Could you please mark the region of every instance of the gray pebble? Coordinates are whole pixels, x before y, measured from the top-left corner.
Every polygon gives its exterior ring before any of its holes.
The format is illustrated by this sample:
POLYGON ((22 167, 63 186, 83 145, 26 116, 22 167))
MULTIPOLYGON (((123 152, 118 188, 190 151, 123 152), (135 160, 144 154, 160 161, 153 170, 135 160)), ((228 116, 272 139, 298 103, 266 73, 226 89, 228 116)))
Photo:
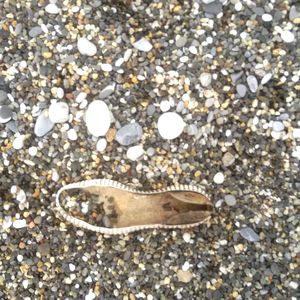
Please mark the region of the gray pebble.
POLYGON ((41 137, 45 135, 50 131, 51 131, 54 126, 54 123, 49 120, 48 113, 45 109, 38 117, 35 124, 34 131, 35 135, 39 137, 41 137))
POLYGON ((109 85, 105 87, 105 88, 100 91, 99 95, 100 99, 103 99, 108 97, 114 92, 115 86, 114 84, 110 85, 109 85))
POLYGON ((13 114, 13 113, 12 109, 8 106, 6 105, 4 105, 0 107, 0 123, 7 123, 11 118, 13 114))
POLYGON ((187 128, 187 134, 190 135, 196 135, 198 133, 198 129, 196 125, 194 124, 190 124, 192 125, 188 125, 187 128))
POLYGON ((105 227, 110 228, 111 228, 111 222, 107 215, 104 215, 102 219, 102 221, 105 227))
POLYGON ((246 228, 242 228, 240 231, 241 236, 247 240, 251 242, 258 242, 260 239, 256 232, 251 228, 247 227, 246 228))
POLYGON ((236 200, 235 196, 228 194, 230 195, 226 195, 224 198, 225 201, 228 206, 232 206, 236 205, 236 200))
POLYGON ((177 47, 184 47, 187 41, 187 37, 183 36, 176 36, 176 40, 175 43, 177 47))
POLYGON ((292 6, 291 7, 289 14, 289 18, 292 22, 293 21, 296 19, 300 19, 300 7, 298 7, 294 5, 292 6))
POLYGON ((115 140, 116 139, 121 145, 127 146, 132 144, 138 141, 142 138, 143 132, 143 130, 141 126, 137 123, 131 123, 124 126, 117 131, 115 140))
POLYGON ((43 34, 43 32, 40 26, 36 26, 32 28, 31 28, 29 32, 29 36, 33 38, 41 34, 42 32, 43 34))
POLYGON ((151 148, 148 148, 146 152, 148 156, 153 156, 155 153, 156 152, 154 148, 153 147, 149 147, 151 148))
POLYGON ((209 14, 216 15, 218 15, 221 11, 222 13, 222 3, 218 2, 220 1, 216 1, 208 4, 204 4, 204 11, 209 14))
POLYGON ((7 98, 7 93, 5 91, 1 90, 0 91, 0 104, 2 104, 7 98))
POLYGON ((247 87, 243 84, 238 84, 236 87, 237 92, 240 97, 244 97, 246 95, 247 91, 247 87))
POLYGON ((10 121, 6 124, 6 125, 8 129, 15 133, 19 131, 18 130, 17 122, 13 120, 12 120, 10 121))
POLYGON ((185 102, 181 101, 177 104, 176 111, 177 112, 179 113, 183 111, 184 107, 184 103, 185 102))
POLYGON ((155 112, 155 106, 151 104, 147 107, 147 114, 148 116, 152 116, 155 112))

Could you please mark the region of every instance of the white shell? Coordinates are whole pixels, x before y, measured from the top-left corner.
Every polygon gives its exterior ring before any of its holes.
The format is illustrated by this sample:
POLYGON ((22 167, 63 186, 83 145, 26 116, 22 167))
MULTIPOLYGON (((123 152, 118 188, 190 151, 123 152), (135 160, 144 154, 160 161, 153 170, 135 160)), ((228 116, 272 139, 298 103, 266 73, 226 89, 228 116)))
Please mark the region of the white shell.
POLYGON ((181 116, 174 112, 168 112, 163 114, 159 117, 157 127, 158 125, 158 130, 160 134, 163 139, 174 139, 180 136, 181 132, 182 133, 185 126, 186 125, 181 116))

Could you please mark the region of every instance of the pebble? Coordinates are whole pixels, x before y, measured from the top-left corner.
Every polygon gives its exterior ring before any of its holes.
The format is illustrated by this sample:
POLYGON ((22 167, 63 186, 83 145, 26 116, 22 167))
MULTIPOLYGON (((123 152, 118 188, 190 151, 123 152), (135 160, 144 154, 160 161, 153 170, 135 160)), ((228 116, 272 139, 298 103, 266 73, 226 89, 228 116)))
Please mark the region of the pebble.
POLYGON ((178 103, 176 107, 176 111, 177 113, 181 113, 184 109, 184 103, 185 102, 182 101, 178 102, 178 103))
POLYGON ((195 124, 191 124, 187 126, 187 134, 192 136, 197 135, 198 131, 198 129, 196 125, 195 124))
POLYGON ((75 100, 77 103, 81 103, 82 101, 86 99, 87 95, 85 92, 82 92, 78 93, 78 94, 75 99, 75 100))
POLYGON ((268 81, 269 82, 273 75, 271 74, 273 73, 269 73, 265 74, 261 81, 261 85, 265 85, 268 81))
POLYGON ((222 184, 224 182, 225 178, 222 172, 217 172, 219 173, 216 173, 213 179, 213 181, 217 184, 222 184))
POLYGON ((166 111, 170 110, 170 102, 167 100, 163 100, 162 102, 161 100, 160 107, 161 111, 164 112, 168 112, 166 111))
POLYGON ((106 64, 101 64, 100 66, 102 71, 107 72, 111 72, 112 70, 112 65, 110 64, 104 63, 106 64))
POLYGON ((107 145, 107 140, 104 138, 100 138, 97 143, 96 146, 97 151, 102 152, 106 149, 107 145))
POLYGON ((187 42, 187 37, 179 35, 176 35, 175 40, 175 45, 179 48, 184 47, 187 42))
POLYGON ((56 94, 57 98, 62 99, 64 96, 64 90, 60 87, 58 87, 57 90, 56 94))
POLYGON ((295 38, 295 36, 291 31, 287 31, 286 29, 286 31, 282 31, 281 36, 282 40, 286 43, 290 43, 294 42, 295 38))
POLYGON ((114 84, 110 84, 100 91, 99 95, 100 99, 103 99, 108 97, 113 93, 115 89, 115 85, 114 84))
POLYGON ((274 19, 273 18, 271 14, 263 14, 262 16, 262 20, 265 22, 270 22, 274 19))
POLYGON ((130 58, 133 52, 133 50, 131 49, 127 49, 124 54, 123 58, 125 62, 129 61, 130 58))
POLYGON ((152 157, 155 153, 156 152, 154 148, 153 147, 149 147, 151 148, 148 148, 146 152, 148 156, 152 157))
POLYGON ((296 290, 298 289, 299 285, 297 282, 293 281, 292 280, 289 284, 289 287, 296 290))
POLYGON ((174 112, 166 112, 159 117, 157 125, 159 133, 163 139, 174 139, 180 136, 185 126, 186 125, 181 116, 174 112))
POLYGON ((78 138, 76 130, 73 128, 72 128, 67 131, 67 135, 68 139, 72 140, 73 141, 77 140, 77 136, 78 138))
POLYGON ((247 227, 245 228, 240 229, 240 233, 242 237, 251 242, 258 242, 260 239, 256 232, 251 228, 247 227))
POLYGON ((257 91, 258 87, 258 82, 255 76, 251 75, 250 75, 247 77, 247 81, 250 91, 254 93, 257 91))
POLYGON ((200 82, 203 87, 208 87, 211 83, 212 79, 212 75, 209 73, 202 73, 200 76, 200 82))
POLYGON ((154 114, 156 109, 154 105, 150 104, 147 108, 147 114, 148 116, 152 116, 154 114))
POLYGON ((97 47, 91 42, 86 38, 84 37, 80 37, 82 38, 79 38, 77 43, 78 51, 83 55, 92 56, 96 55, 97 51, 97 47))
POLYGON ((244 97, 246 95, 247 91, 247 87, 243 84, 237 84, 236 88, 237 92, 240 97, 244 97))
POLYGON ((75 271, 76 267, 74 264, 70 263, 69 264, 69 269, 71 272, 75 271))
POLYGON ((143 147, 140 145, 135 146, 129 147, 126 154, 128 159, 133 160, 131 161, 135 161, 139 159, 143 156, 144 152, 143 147))
POLYGON ((5 91, 1 90, 0 91, 0 104, 2 104, 7 98, 7 93, 5 91))
POLYGON ((137 41, 133 44, 134 48, 135 48, 140 51, 145 52, 150 52, 153 47, 151 43, 146 39, 145 38, 141 38, 141 39, 137 41))
POLYGON ((0 107, 0 123, 4 124, 5 123, 6 123, 10 121, 13 115, 13 111, 12 110, 9 106, 5 105, 4 105, 0 107))
POLYGON ((226 152, 223 156, 222 158, 222 162, 225 167, 231 166, 234 163, 235 159, 234 154, 233 156, 230 152, 226 152))
POLYGON ((178 280, 181 282, 186 283, 190 282, 193 277, 193 274, 189 271, 178 270, 177 273, 178 280))
POLYGON ((57 6, 57 5, 53 3, 49 3, 51 4, 46 5, 45 10, 47 13, 52 14, 57 14, 61 11, 60 10, 57 6))
POLYGON ((198 52, 197 48, 195 46, 191 45, 189 48, 189 52, 194 55, 196 55, 198 52))
POLYGON ((38 150, 37 147, 33 146, 31 146, 28 150, 29 155, 33 157, 37 154, 38 150))
POLYGON ((294 5, 292 6, 291 7, 289 13, 289 17, 290 21, 291 21, 296 24, 300 24, 300 9, 298 8, 294 5))
POLYGON ((69 107, 67 103, 63 102, 55 102, 57 103, 52 103, 49 108, 49 118, 51 122, 56 123, 63 123, 68 121, 69 117, 69 107))
POLYGON ((293 138, 298 139, 300 139, 300 128, 294 128, 293 131, 293 138))
POLYGON ((209 14, 216 15, 217 15, 222 12, 222 3, 217 0, 217 1, 210 2, 205 4, 204 7, 203 6, 205 12, 209 14))
POLYGON ((190 266, 189 262, 186 261, 182 266, 182 270, 185 271, 187 271, 190 267, 190 266))
POLYGON ((190 243, 191 239, 191 237, 190 233, 186 232, 183 234, 183 239, 186 243, 190 243))
POLYGON ((23 228, 27 226, 26 221, 25 219, 18 219, 14 221, 12 225, 14 228, 19 229, 23 228))
POLYGON ((224 199, 226 203, 228 206, 232 206, 236 205, 236 200, 235 196, 231 195, 225 195, 224 199))
POLYGON ((44 110, 38 117, 35 124, 34 131, 35 135, 39 137, 41 137, 45 135, 54 128, 54 123, 51 121, 50 120, 48 116, 48 111, 46 110, 44 110))
POLYGON ((23 148, 24 144, 24 136, 22 135, 19 136, 14 139, 14 140, 12 145, 14 149, 18 150, 22 148, 23 148))
POLYGON ((31 28, 29 32, 29 36, 33 38, 43 33, 43 32, 40 26, 36 26, 32 28, 31 28))
POLYGON ((278 121, 274 121, 272 125, 272 129, 277 132, 280 132, 284 130, 284 124, 282 122, 278 121))
POLYGON ((95 100, 89 104, 88 108, 85 115, 85 120, 89 133, 96 137, 100 136, 104 136, 107 132, 110 126, 111 122, 111 117, 109 109, 105 102, 101 100, 95 100))
POLYGON ((137 142, 138 141, 142 138, 143 134, 143 130, 141 126, 138 123, 134 122, 136 123, 131 123, 126 125, 122 127, 117 131, 116 136, 115 138, 117 142, 124 146, 127 146, 137 142))

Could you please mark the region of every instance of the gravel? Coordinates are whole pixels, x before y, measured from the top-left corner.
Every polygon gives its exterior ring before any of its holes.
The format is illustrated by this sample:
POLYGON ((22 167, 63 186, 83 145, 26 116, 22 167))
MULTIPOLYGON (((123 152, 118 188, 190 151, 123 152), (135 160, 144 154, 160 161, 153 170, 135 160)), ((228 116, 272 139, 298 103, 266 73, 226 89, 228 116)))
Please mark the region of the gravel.
MULTIPOLYGON (((299 55, 300 11, 298 1, 243 1, 239 0, 163 1, 31 1, 0 1, 0 145, 1 149, 0 162, 0 299, 142 299, 299 299, 299 229, 300 181, 299 175, 300 141, 299 55), (123 236, 109 237, 74 227, 58 218, 53 210, 56 191, 64 184, 95 178, 108 178, 146 190, 157 189, 180 183, 204 187, 216 209, 210 222, 192 229, 180 230, 148 230, 123 236), (50 105, 61 102, 68 105, 68 119, 64 113, 64 122, 54 123, 49 119, 50 105), (176 119, 164 123, 164 139, 157 128, 160 116, 176 112, 176 119), (90 106, 95 101, 104 101, 99 107, 90 106)), ((78 213, 85 221, 112 226, 111 216, 102 215, 92 194, 84 200, 76 190, 64 198, 66 210, 78 206, 78 213)), ((57 107, 50 119, 62 117, 57 107)))

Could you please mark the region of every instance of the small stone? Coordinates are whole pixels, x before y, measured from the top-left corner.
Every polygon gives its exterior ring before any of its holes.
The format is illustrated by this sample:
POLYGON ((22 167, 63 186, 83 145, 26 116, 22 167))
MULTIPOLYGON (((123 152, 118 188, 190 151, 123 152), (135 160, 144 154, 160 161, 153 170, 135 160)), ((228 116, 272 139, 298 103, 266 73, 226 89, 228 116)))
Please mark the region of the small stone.
POLYGON ((102 71, 107 72, 111 72, 112 70, 112 65, 110 64, 104 63, 106 64, 101 64, 100 66, 102 71))
POLYGON ((1 106, 0 107, 0 123, 4 124, 5 123, 9 122, 11 119, 13 115, 13 111, 12 110, 9 106, 5 105, 1 106))
POLYGON ((37 147, 33 146, 31 146, 28 150, 29 155, 34 157, 37 153, 38 151, 37 147))
POLYGON ((286 31, 282 31, 281 36, 282 40, 286 43, 290 43, 294 42, 295 38, 295 36, 291 31, 287 31, 286 29, 286 31))
POLYGON ((189 52, 194 55, 196 55, 198 52, 197 48, 195 46, 191 45, 189 48, 189 52))
POLYGON ((252 75, 250 75, 247 77, 247 81, 250 91, 254 93, 257 91, 258 87, 258 83, 256 77, 252 75))
POLYGON ((217 184, 221 184, 223 183, 225 179, 223 173, 221 172, 217 172, 219 173, 216 173, 213 179, 213 181, 217 184))
POLYGON ((99 94, 99 98, 102 99, 109 97, 114 91, 115 90, 115 86, 116 85, 112 84, 105 87, 105 88, 101 90, 99 94))
POLYGON ((22 262, 23 260, 23 255, 19 255, 21 254, 17 255, 17 258, 18 262, 22 262))
POLYGON ((189 271, 178 270, 177 273, 178 280, 181 282, 186 283, 190 282, 193 277, 193 274, 189 271))
POLYGON ((268 81, 269 82, 273 75, 271 74, 273 73, 269 73, 265 74, 261 81, 261 85, 265 85, 268 81))
POLYGON ((223 165, 226 167, 230 166, 234 163, 235 159, 234 154, 233 156, 230 152, 226 152, 223 157, 222 160, 223 165))
POLYGON ((51 3, 47 5, 46 4, 45 10, 47 13, 52 14, 57 14, 61 11, 60 10, 57 6, 56 4, 51 3))
POLYGON ((148 156, 152 157, 155 153, 156 152, 154 148, 150 147, 151 148, 148 148, 146 152, 148 156))
POLYGON ((185 102, 182 101, 178 102, 178 103, 176 107, 176 111, 177 113, 181 113, 183 111, 184 107, 184 103, 185 102))
POLYGON ((235 196, 231 195, 226 195, 224 198, 225 201, 228 206, 232 206, 236 205, 236 200, 235 196))
POLYGON ((137 142, 138 141, 142 138, 143 134, 143 130, 141 126, 137 123, 131 123, 124 126, 117 131, 115 139, 118 142, 122 145, 127 146, 137 142))
POLYGON ((91 42, 86 38, 84 37, 80 37, 82 38, 79 38, 77 43, 78 51, 83 55, 92 56, 96 55, 97 51, 97 47, 91 42))
POLYGON ((148 116, 152 116, 154 114, 156 109, 154 105, 150 104, 147 108, 147 114, 148 116))
POLYGON ((182 270, 185 271, 187 271, 190 267, 190 266, 189 262, 186 261, 182 266, 182 270))
POLYGON ((282 122, 278 121, 274 121, 272 125, 272 129, 277 132, 280 132, 284 130, 284 124, 282 122))
POLYGON ((133 50, 131 49, 127 49, 124 54, 123 58, 126 63, 130 58, 133 52, 133 50))
POLYGON ((32 28, 31 28, 29 32, 29 36, 32 38, 33 38, 43 33, 43 32, 40 26, 36 26, 32 28))
POLYGON ((256 232, 252 229, 248 227, 244 228, 243 227, 240 231, 241 236, 247 240, 251 242, 258 242, 260 239, 256 232))
POLYGON ((140 145, 136 145, 138 146, 133 146, 129 148, 128 149, 126 154, 128 159, 133 160, 131 161, 135 161, 139 159, 143 156, 144 152, 143 147, 140 145))
POLYGON ((22 284, 25 290, 26 289, 27 289, 29 285, 29 281, 26 279, 25 278, 22 282, 22 284))
POLYGON ((102 152, 106 149, 107 145, 107 140, 104 138, 100 138, 97 143, 96 146, 97 151, 102 152))
POLYGON ((14 139, 14 140, 12 145, 14 149, 19 150, 24 146, 24 136, 22 135, 19 136, 14 139))
POLYGON ((298 289, 299 285, 297 282, 293 281, 292 280, 289 284, 289 287, 296 290, 298 289))
POLYGON ((111 226, 111 222, 108 216, 106 215, 104 215, 102 219, 102 221, 104 225, 106 228, 110 228, 111 226))
POLYGON ((178 35, 176 35, 175 39, 175 43, 176 47, 180 48, 185 46, 185 45, 187 41, 187 37, 178 35))
POLYGON ((49 118, 51 122, 56 123, 63 123, 68 121, 69 117, 69 107, 67 103, 63 102, 55 102, 57 103, 52 103, 49 108, 49 118))
POLYGON ((48 111, 46 110, 44 110, 38 117, 35 124, 34 131, 34 132, 36 136, 41 137, 43 136, 53 129, 54 125, 55 124, 51 121, 50 120, 48 116, 48 111))
POLYGON ((293 131, 293 138, 298 139, 300 139, 300 128, 294 128, 293 131))
POLYGON ((291 21, 295 24, 300 24, 300 8, 294 5, 292 6, 291 7, 289 13, 289 17, 290 21, 291 21))
POLYGON ((197 135, 198 131, 198 129, 196 125, 195 124, 191 124, 187 126, 187 134, 193 136, 197 135))
POLYGON ((101 100, 96 100, 89 104, 89 105, 85 115, 85 120, 89 133, 96 137, 105 135, 109 129, 111 122, 111 117, 109 109, 105 102, 101 100))
POLYGON ((5 91, 1 90, 0 91, 0 104, 2 104, 7 98, 7 93, 5 91))
POLYGON ((240 97, 244 97, 246 95, 247 91, 247 87, 243 84, 237 84, 236 88, 237 92, 240 97))
POLYGON ((87 95, 85 92, 82 92, 78 93, 78 94, 75 99, 75 100, 77 103, 81 103, 82 101, 86 99, 87 95))
POLYGON ((69 269, 71 272, 75 271, 76 267, 74 264, 70 263, 69 264, 69 269))
POLYGON ((62 88, 58 87, 57 90, 56 95, 58 99, 62 99, 64 96, 64 90, 62 88))
POLYGON ((181 116, 174 112, 168 112, 163 114, 159 117, 157 125, 159 133, 163 139, 174 139, 180 136, 185 126, 186 125, 181 116))
POLYGON ((265 22, 270 22, 274 19, 273 18, 271 14, 263 14, 262 16, 262 20, 265 22))
POLYGON ((190 233, 186 232, 183 234, 183 239, 186 243, 190 243, 191 239, 191 237, 190 233))
POLYGON ((77 140, 77 136, 78 138, 76 130, 73 128, 72 128, 68 130, 67 133, 68 139, 72 140, 73 141, 77 140))
POLYGON ((166 112, 170 109, 171 105, 170 107, 170 102, 167 100, 163 100, 160 104, 160 108, 162 112, 166 112))
POLYGON ((18 219, 13 222, 13 227, 17 229, 19 229, 23 228, 27 226, 26 224, 26 220, 24 219, 18 219))
POLYGON ((208 87, 211 83, 212 79, 212 75, 209 73, 202 73, 200 76, 200 82, 203 87, 208 87))
MULTIPOLYGON (((205 12, 212 15, 217 15, 222 12, 222 3, 218 1, 212 1, 214 2, 209 1, 211 2, 204 4, 204 8, 203 6, 205 12)), ((204 1, 208 1, 210 0, 206 0, 204 1)))
POLYGON ((135 48, 140 51, 145 52, 150 52, 153 47, 151 43, 146 39, 144 38, 142 38, 133 44, 134 48, 135 48))

